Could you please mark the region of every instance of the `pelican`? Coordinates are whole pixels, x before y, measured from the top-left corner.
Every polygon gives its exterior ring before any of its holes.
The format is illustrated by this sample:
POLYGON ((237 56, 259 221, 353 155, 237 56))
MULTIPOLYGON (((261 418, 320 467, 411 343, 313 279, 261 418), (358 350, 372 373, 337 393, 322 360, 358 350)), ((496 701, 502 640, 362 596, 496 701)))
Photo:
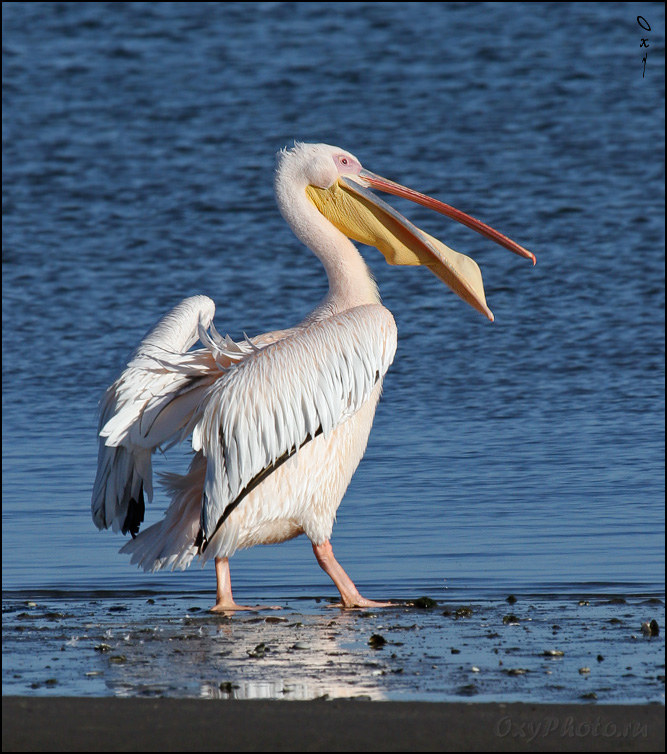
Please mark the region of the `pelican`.
POLYGON ((303 534, 309 538, 317 561, 339 590, 341 608, 390 606, 363 597, 335 558, 330 541, 337 509, 364 453, 385 375, 395 356, 398 334, 392 314, 382 306, 378 288, 353 241, 378 248, 391 265, 424 265, 468 304, 492 321, 493 316, 486 302, 480 269, 474 261, 419 229, 373 193, 371 188, 409 199, 452 218, 535 263, 533 254, 480 221, 441 202, 366 170, 352 153, 330 145, 298 143, 278 153, 274 188, 280 212, 292 231, 323 263, 330 289, 320 304, 298 325, 235 342, 214 327, 215 302, 203 294, 187 298, 166 314, 138 345, 124 371, 108 389, 100 402, 98 469, 92 496, 92 518, 97 527, 133 536, 120 551, 145 570, 185 569, 196 556, 203 562, 214 558, 217 584, 215 612, 256 608, 236 604, 232 592, 228 559, 238 550, 256 545, 282 542, 303 534), (194 454, 186 474, 163 473, 161 480, 172 500, 161 521, 140 532, 146 498, 153 499, 151 454, 190 437, 194 454))

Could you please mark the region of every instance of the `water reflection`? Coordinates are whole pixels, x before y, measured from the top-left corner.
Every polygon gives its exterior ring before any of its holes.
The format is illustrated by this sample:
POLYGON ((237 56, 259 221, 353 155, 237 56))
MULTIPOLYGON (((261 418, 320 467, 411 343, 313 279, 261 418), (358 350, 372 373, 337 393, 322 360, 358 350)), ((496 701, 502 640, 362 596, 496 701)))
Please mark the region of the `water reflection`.
POLYGON ((348 615, 338 610, 331 614, 267 620, 263 617, 245 618, 236 615, 232 620, 204 617, 169 621, 168 625, 153 629, 121 631, 114 643, 111 631, 103 633, 109 644, 109 661, 105 672, 107 689, 116 696, 186 693, 209 698, 234 699, 270 698, 275 699, 301 699, 361 697, 373 699, 387 698, 379 676, 384 675, 383 666, 367 646, 363 651, 370 656, 360 660, 358 648, 359 615, 348 615))
POLYGON ((641 625, 652 620, 664 626, 664 605, 661 599, 625 594, 610 599, 591 593, 584 599, 532 599, 520 593, 514 602, 480 601, 415 607, 403 606, 374 612, 329 610, 308 600, 287 602, 281 621, 274 615, 226 619, 193 609, 184 614, 177 599, 152 601, 143 599, 79 601, 61 599, 27 603, 8 600, 3 601, 3 690, 4 694, 241 699, 419 699, 423 701, 502 698, 507 701, 579 701, 592 692, 602 701, 630 702, 664 701, 664 638, 642 632, 641 625), (581 667, 591 667, 591 673, 579 674, 581 667))
MULTIPOLYGON (((306 683, 301 682, 295 683, 282 680, 275 682, 267 681, 243 682, 236 684, 228 691, 226 685, 215 687, 203 684, 201 690, 201 697, 216 699, 264 699, 306 701, 321 698, 348 698, 355 689, 351 689, 349 685, 316 682, 306 683)), ((360 693, 352 694, 352 696, 366 698, 370 700, 383 700, 387 698, 377 689, 367 688, 360 693)))

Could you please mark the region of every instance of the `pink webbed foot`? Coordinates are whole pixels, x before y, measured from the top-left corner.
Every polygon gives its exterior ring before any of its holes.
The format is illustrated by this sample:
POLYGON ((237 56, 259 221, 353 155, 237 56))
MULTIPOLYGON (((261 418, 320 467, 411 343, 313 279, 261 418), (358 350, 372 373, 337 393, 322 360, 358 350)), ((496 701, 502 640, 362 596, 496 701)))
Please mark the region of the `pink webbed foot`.
POLYGON ((229 603, 217 603, 208 611, 215 613, 223 613, 239 611, 256 611, 268 609, 274 610, 281 609, 280 606, 261 606, 263 605, 251 606, 239 605, 235 602, 229 603))
POLYGON ((378 602, 361 597, 361 599, 344 602, 329 603, 328 607, 334 607, 346 609, 356 609, 372 607, 382 608, 395 606, 394 603, 388 602, 378 602))

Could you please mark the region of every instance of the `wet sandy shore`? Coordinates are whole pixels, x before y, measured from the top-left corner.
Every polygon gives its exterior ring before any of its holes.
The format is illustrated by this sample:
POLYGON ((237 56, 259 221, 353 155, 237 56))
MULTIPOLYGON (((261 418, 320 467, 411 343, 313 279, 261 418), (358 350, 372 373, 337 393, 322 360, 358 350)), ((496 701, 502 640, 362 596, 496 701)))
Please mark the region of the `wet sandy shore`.
POLYGON ((424 599, 379 610, 341 611, 320 598, 284 599, 280 609, 221 616, 207 612, 209 597, 93 593, 85 595, 3 595, 3 695, 34 697, 120 697, 306 701, 329 700, 423 702, 514 702, 564 704, 664 704, 664 602, 656 597, 528 597, 458 603, 424 599), (657 625, 657 635, 642 631, 652 619, 657 625))
POLYGON ((390 702, 373 703, 335 700, 328 702, 221 701, 186 699, 108 699, 3 697, 3 751, 399 751, 664 751, 664 708, 658 705, 619 706, 390 702))
POLYGON ((463 603, 425 598, 381 610, 341 611, 321 597, 279 600, 281 609, 221 616, 207 612, 209 596, 94 592, 90 593, 3 593, 3 751, 483 751, 664 751, 664 619, 664 601, 656 595, 561 597, 520 595, 516 597, 463 603), (650 633, 650 619, 656 622, 657 634, 650 633))

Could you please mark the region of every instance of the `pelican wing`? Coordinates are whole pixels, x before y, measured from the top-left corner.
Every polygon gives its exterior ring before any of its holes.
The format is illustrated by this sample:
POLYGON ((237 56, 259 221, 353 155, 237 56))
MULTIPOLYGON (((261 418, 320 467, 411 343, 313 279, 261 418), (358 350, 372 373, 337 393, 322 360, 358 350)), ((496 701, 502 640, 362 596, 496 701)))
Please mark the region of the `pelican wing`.
POLYGON ((220 528, 233 508, 275 468, 319 434, 328 435, 367 401, 376 383, 383 378, 393 359, 396 348, 396 327, 391 313, 379 304, 357 307, 297 329, 287 337, 257 350, 238 363, 210 387, 202 415, 193 432, 193 449, 203 451, 207 461, 201 522, 204 546, 220 528))
POLYGON ((98 467, 92 498, 92 517, 98 528, 111 528, 135 535, 144 517, 144 494, 152 500, 152 473, 151 456, 154 450, 181 439, 193 417, 205 391, 222 373, 221 369, 234 360, 210 347, 187 353, 196 342, 200 332, 211 324, 215 310, 214 302, 206 296, 195 296, 184 300, 166 314, 146 336, 133 354, 127 367, 105 393, 100 406, 98 467))

